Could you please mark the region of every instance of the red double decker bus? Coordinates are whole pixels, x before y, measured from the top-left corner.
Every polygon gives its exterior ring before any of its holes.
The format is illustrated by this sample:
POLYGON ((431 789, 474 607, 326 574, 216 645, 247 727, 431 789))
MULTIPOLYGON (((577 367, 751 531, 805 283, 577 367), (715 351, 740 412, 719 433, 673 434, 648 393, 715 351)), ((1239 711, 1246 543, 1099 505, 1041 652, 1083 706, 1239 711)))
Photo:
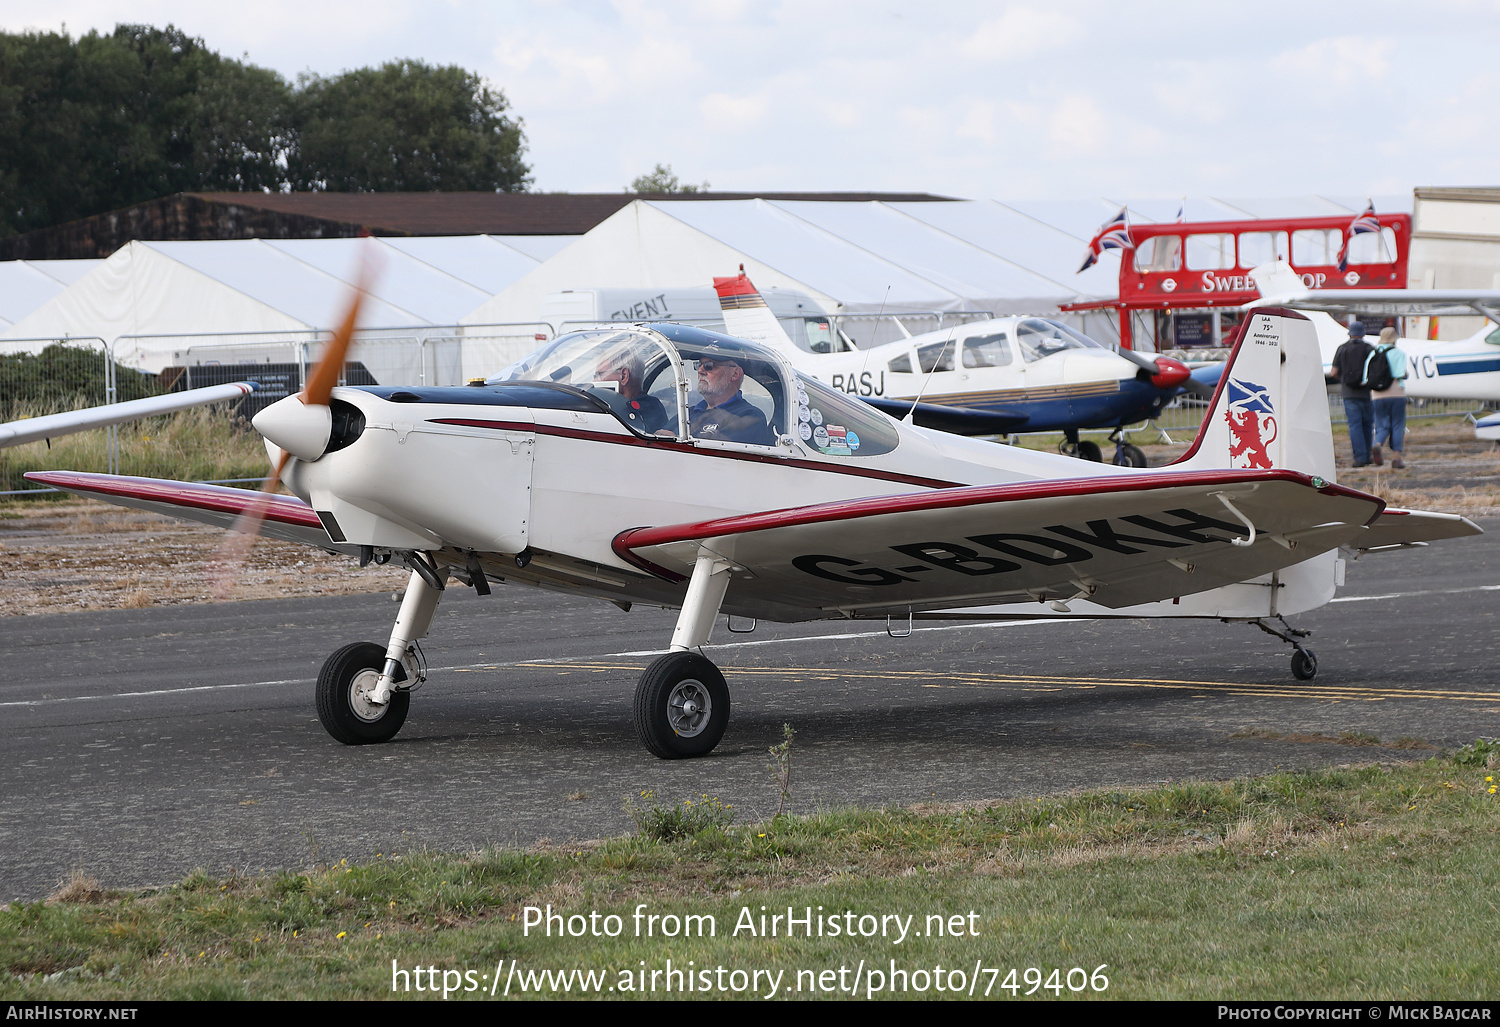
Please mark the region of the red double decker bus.
POLYGON ((1239 306, 1260 298, 1248 271, 1273 260, 1287 260, 1309 288, 1403 288, 1407 283, 1412 218, 1406 213, 1380 213, 1380 231, 1350 236, 1347 269, 1340 271, 1337 260, 1352 219, 1351 215, 1138 225, 1128 227, 1134 248, 1122 253, 1118 299, 1062 305, 1063 310, 1113 309, 1117 312, 1121 344, 1129 349, 1141 344, 1158 351, 1216 348, 1231 336, 1240 319, 1239 306))

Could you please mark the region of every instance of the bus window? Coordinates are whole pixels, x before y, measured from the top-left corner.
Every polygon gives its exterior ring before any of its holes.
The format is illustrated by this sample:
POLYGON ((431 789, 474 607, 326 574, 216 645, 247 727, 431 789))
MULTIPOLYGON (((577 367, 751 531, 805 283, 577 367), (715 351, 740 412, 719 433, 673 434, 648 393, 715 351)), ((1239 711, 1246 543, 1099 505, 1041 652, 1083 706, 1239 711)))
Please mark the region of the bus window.
POLYGON ((1187 236, 1186 244, 1187 258, 1187 269, 1192 270, 1214 270, 1230 268, 1235 266, 1234 237, 1231 233, 1200 233, 1187 236))
POLYGON ((1316 266, 1324 266, 1336 264, 1339 250, 1342 244, 1341 232, 1334 229, 1306 229, 1292 232, 1292 264, 1297 267, 1316 266))
POLYGON ((1352 236, 1349 242, 1348 261, 1352 264, 1385 264, 1394 263, 1396 259, 1396 247, 1394 234, 1390 228, 1383 228, 1377 233, 1364 233, 1352 236))
POLYGON ((1181 237, 1174 235, 1161 235, 1146 239, 1136 248, 1135 267, 1137 272, 1152 272, 1177 271, 1181 269, 1181 237))
POLYGON ((1284 261, 1288 259, 1289 252, 1287 234, 1283 232, 1244 232, 1238 236, 1239 256, 1239 266, 1247 270, 1279 260, 1284 261))

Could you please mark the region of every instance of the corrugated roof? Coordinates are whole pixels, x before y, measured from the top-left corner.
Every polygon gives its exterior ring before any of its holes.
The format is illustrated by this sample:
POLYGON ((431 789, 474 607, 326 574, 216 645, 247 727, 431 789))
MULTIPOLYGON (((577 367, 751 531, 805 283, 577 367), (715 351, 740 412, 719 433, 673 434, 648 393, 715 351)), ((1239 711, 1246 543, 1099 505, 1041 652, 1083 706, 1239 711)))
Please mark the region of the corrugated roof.
POLYGON ((909 202, 940 201, 948 198, 922 193, 755 193, 635 194, 443 192, 317 192, 278 194, 227 192, 189 193, 210 203, 273 211, 363 226, 369 230, 422 236, 493 234, 504 235, 581 235, 635 199, 662 199, 696 201, 763 199, 838 202, 909 202))

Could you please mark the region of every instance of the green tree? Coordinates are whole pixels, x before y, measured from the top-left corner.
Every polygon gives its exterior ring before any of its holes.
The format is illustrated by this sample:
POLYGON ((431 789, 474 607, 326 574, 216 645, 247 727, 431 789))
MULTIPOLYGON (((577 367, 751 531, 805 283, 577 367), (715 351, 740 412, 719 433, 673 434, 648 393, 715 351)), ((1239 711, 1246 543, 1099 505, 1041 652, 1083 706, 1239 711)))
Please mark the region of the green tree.
POLYGON ((705 181, 700 185, 681 183, 669 164, 658 163, 651 173, 638 176, 624 192, 642 194, 663 194, 708 192, 711 183, 705 181))
POLYGON ((529 168, 521 159, 524 140, 521 121, 507 116, 507 99, 478 75, 455 66, 435 67, 416 60, 402 60, 326 78, 311 75, 301 78, 295 108, 296 147, 288 169, 292 189, 352 191, 524 191, 530 183, 529 168))
POLYGON ((56 33, 0 34, 0 236, 48 226, 188 189, 278 189, 290 139, 284 113, 290 105, 291 87, 274 72, 226 59, 177 29, 121 24, 108 36, 93 32, 76 40, 56 33))

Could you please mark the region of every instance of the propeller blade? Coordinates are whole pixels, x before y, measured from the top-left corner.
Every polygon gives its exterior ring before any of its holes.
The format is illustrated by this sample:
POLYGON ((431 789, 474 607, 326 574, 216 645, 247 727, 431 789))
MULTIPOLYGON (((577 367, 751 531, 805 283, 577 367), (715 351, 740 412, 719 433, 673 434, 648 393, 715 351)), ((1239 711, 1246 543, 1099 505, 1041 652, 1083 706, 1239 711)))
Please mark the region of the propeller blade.
MULTIPOLYGON (((256 500, 238 516, 208 565, 214 598, 226 599, 240 577, 260 532, 270 501, 293 454, 284 445, 275 466, 263 482, 256 500)), ((343 318, 320 358, 305 380, 303 390, 297 397, 305 407, 322 407, 326 419, 332 391, 343 374, 366 288, 372 272, 372 252, 367 246, 363 252, 353 295, 343 318)), ((323 441, 326 445, 326 428, 323 441)))

